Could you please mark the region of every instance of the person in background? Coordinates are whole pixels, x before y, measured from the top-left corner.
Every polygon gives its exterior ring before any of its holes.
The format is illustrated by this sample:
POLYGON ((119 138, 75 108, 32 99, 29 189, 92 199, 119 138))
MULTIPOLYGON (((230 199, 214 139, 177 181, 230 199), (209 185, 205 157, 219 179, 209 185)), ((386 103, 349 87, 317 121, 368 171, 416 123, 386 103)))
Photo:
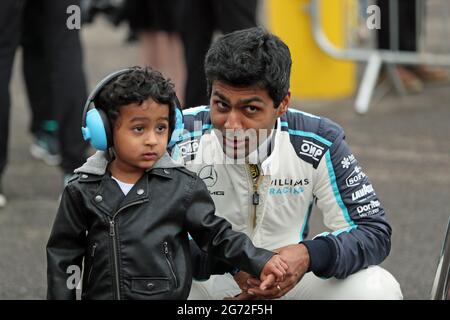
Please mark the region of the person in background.
POLYGON ((6 201, 2 177, 7 165, 7 157, 9 130, 10 104, 9 85, 16 51, 22 40, 25 46, 25 74, 29 87, 31 108, 35 109, 44 103, 46 116, 34 114, 39 121, 33 123, 36 130, 39 122, 45 118, 53 122, 47 123, 42 121, 42 125, 57 136, 61 158, 60 166, 65 180, 71 175, 74 169, 78 167, 84 162, 87 145, 82 139, 79 127, 81 112, 86 96, 86 86, 83 68, 82 49, 80 41, 79 30, 67 28, 67 8, 72 5, 79 5, 79 1, 63 0, 59 1, 45 0, 6 0, 0 2, 0 58, 0 207, 5 207, 6 201), (33 5, 33 11, 40 14, 40 26, 33 31, 41 33, 34 39, 41 39, 41 48, 35 49, 44 54, 44 58, 39 58, 39 61, 45 61, 42 66, 34 66, 32 71, 30 67, 29 50, 29 32, 23 39, 22 34, 25 15, 29 5, 33 5), (39 94, 39 79, 42 83, 42 97, 48 93, 48 98, 40 102, 35 99, 39 94), (42 75, 34 74, 39 69, 42 75), (43 83, 48 81, 48 87, 43 83))
MULTIPOLYGON (((423 21, 417 21, 417 11, 420 9, 424 10, 425 3, 419 2, 423 8, 417 8, 417 1, 403 0, 398 0, 398 16, 396 20, 398 24, 398 50, 403 51, 418 51, 418 45, 417 32, 423 21)), ((435 68, 422 65, 397 65, 396 69, 406 91, 410 93, 418 93, 423 90, 424 82, 445 82, 449 80, 449 76, 448 71, 442 68, 435 68)), ((378 0, 377 4, 380 8, 381 18, 381 28, 378 32, 378 49, 393 50, 390 43, 393 30, 389 20, 390 12, 393 1, 385 0, 378 0)), ((385 73, 382 73, 382 79, 386 77, 385 73)))
POLYGON ((209 47, 212 42, 215 32, 227 33, 256 26, 256 13, 258 2, 257 0, 182 0, 179 5, 179 18, 181 34, 185 52, 187 78, 186 79, 184 106, 191 107, 207 104, 209 98, 206 93, 206 80, 204 74, 204 58, 209 47))
POLYGON ((28 100, 31 113, 30 132, 33 137, 33 142, 30 148, 30 152, 33 157, 44 161, 47 165, 56 166, 61 164, 61 157, 58 136, 58 124, 55 118, 51 102, 51 84, 49 71, 49 62, 46 56, 45 39, 45 35, 41 27, 45 23, 43 11, 44 8, 41 1, 27 1, 24 8, 23 17, 22 36, 21 41, 23 74, 27 91, 28 100))
POLYGON ((186 74, 183 47, 179 31, 179 27, 177 16, 179 11, 179 7, 183 0, 126 0, 123 8, 122 17, 128 24, 131 30, 131 34, 136 37, 139 42, 141 64, 153 67, 161 72, 165 77, 169 78, 174 82, 177 95, 180 99, 180 103, 183 104, 185 80, 186 74))

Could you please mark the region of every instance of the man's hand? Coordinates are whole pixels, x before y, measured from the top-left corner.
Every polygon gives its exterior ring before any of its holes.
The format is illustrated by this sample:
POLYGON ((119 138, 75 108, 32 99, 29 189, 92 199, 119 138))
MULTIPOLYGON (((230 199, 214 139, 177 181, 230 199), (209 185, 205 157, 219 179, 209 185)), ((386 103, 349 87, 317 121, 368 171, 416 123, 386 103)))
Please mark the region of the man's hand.
POLYGON ((259 289, 263 290, 274 285, 275 281, 280 282, 284 280, 284 276, 286 275, 286 271, 288 270, 288 266, 284 260, 280 255, 276 254, 276 255, 272 256, 265 265, 260 275, 261 284, 259 285, 259 289))
POLYGON ((239 272, 235 274, 233 278, 238 285, 242 292, 233 297, 225 297, 224 300, 254 300, 258 298, 254 295, 248 294, 247 291, 250 288, 249 283, 249 279, 253 278, 257 280, 258 282, 258 287, 260 283, 260 281, 255 278, 251 275, 250 274, 243 271, 239 271, 239 272))
POLYGON ((265 283, 266 290, 263 289, 263 283, 254 278, 247 279, 247 283, 252 287, 248 289, 247 293, 265 299, 275 299, 281 297, 293 288, 302 278, 308 269, 310 262, 308 250, 303 244, 295 244, 280 248, 276 250, 289 267, 284 281, 283 281, 273 286, 274 282, 269 282, 265 283), (272 283, 271 287, 266 283, 272 283))

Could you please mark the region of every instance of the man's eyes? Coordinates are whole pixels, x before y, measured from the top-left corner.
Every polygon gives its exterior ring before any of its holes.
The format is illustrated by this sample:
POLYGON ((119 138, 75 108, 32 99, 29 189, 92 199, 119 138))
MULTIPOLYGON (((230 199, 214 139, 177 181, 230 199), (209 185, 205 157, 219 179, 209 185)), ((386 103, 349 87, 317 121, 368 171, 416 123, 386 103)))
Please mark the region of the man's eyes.
MULTIPOLYGON (((250 114, 252 114, 256 113, 260 111, 260 108, 252 105, 246 105, 248 106, 244 106, 240 109, 250 114)), ((219 111, 226 111, 231 108, 225 103, 221 101, 218 101, 214 103, 217 105, 219 111)))
POLYGON ((259 110, 260 109, 254 106, 252 106, 250 105, 243 108, 249 113, 253 114, 258 112, 259 110))
POLYGON ((228 106, 223 102, 221 101, 217 101, 216 104, 218 106, 219 110, 226 110, 228 106))

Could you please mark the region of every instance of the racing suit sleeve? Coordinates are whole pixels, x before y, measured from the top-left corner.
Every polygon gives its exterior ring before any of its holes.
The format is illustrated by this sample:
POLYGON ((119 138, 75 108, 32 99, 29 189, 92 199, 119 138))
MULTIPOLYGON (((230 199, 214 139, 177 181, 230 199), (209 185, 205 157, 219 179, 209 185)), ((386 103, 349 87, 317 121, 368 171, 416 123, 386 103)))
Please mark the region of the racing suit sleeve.
POLYGON ((353 155, 344 139, 344 134, 341 129, 336 138, 319 163, 314 190, 318 208, 322 211, 325 225, 334 232, 330 233, 326 232, 317 236, 312 240, 303 241, 310 254, 310 268, 317 276, 343 278, 371 265, 376 265, 382 262, 390 252, 391 240, 391 228, 385 217, 385 212, 369 180, 353 155))
POLYGON ((215 215, 215 205, 203 181, 196 176, 194 181, 194 185, 191 189, 191 198, 187 207, 185 224, 186 228, 193 239, 196 243, 200 252, 192 243, 190 248, 196 250, 191 254, 194 264, 194 268, 198 269, 193 273, 197 279, 203 279, 207 278, 212 274, 221 274, 231 269, 230 265, 238 267, 254 276, 259 277, 263 268, 267 262, 275 253, 264 249, 255 247, 248 236, 240 232, 233 231, 230 223, 225 219, 215 215))
POLYGON ((81 203, 75 199, 73 194, 69 191, 70 185, 65 188, 62 196, 60 204, 46 248, 47 254, 47 299, 70 300, 76 300, 76 287, 81 279, 82 261, 85 253, 86 241, 86 223, 85 218, 77 203, 81 203))

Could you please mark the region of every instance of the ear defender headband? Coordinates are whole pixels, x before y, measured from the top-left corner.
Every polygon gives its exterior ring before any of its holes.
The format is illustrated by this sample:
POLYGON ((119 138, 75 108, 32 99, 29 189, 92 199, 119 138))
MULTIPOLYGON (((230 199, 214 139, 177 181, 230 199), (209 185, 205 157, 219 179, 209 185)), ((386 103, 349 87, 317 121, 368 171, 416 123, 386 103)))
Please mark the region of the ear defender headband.
MULTIPOLYGON (((127 68, 112 73, 100 81, 88 97, 84 107, 82 119, 82 127, 81 129, 84 140, 89 141, 94 148, 98 150, 105 151, 112 146, 112 130, 109 119, 104 111, 96 107, 93 103, 100 91, 109 83, 123 74, 128 73, 135 69, 127 68)), ((176 120, 175 127, 168 144, 168 147, 172 147, 179 139, 184 128, 183 118, 179 101, 175 98, 175 104, 176 120)))
POLYGON ((112 130, 107 116, 103 110, 97 108, 92 104, 101 90, 109 83, 121 75, 132 71, 132 69, 122 69, 107 76, 99 82, 93 91, 92 91, 87 100, 84 107, 82 119, 82 134, 85 141, 89 141, 95 149, 105 151, 112 145, 112 130))
POLYGON ((181 141, 184 129, 184 125, 183 114, 181 110, 181 105, 177 97, 175 95, 175 124, 174 129, 171 135, 171 137, 168 143, 167 147, 170 148, 174 146, 176 142, 181 141))

